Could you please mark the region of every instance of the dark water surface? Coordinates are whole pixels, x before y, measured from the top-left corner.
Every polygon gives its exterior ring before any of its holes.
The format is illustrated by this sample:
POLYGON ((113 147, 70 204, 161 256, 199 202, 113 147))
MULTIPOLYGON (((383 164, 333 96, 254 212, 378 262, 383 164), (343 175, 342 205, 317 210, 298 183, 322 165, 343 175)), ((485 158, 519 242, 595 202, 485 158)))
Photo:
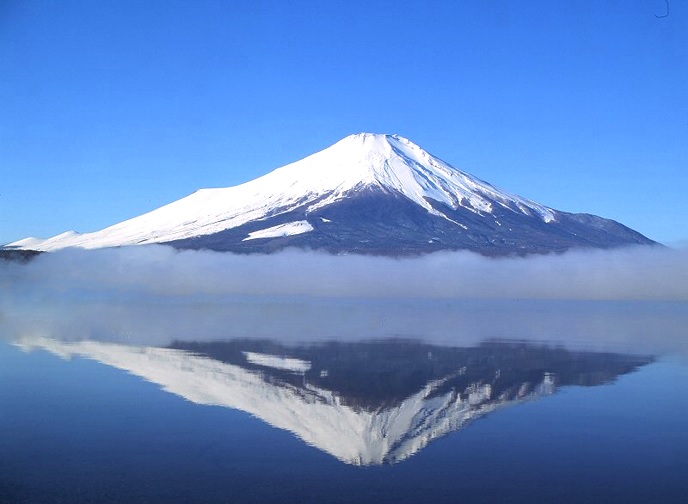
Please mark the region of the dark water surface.
MULTIPOLYGON (((69 326, 62 323, 67 315, 5 319, 0 347, 0 502, 378 502, 654 502, 684 502, 688 492, 688 334, 684 305, 575 305, 568 320, 543 306, 513 309, 512 323, 497 320, 492 335, 476 334, 475 324, 448 334, 449 321, 484 318, 490 309, 470 305, 466 315, 449 315, 455 308, 431 308, 432 338, 395 333, 384 336, 373 313, 390 313, 388 308, 366 304, 366 309, 324 307, 331 322, 369 328, 373 338, 360 331, 348 339, 329 334, 319 341, 317 327, 300 342, 293 328, 301 301, 291 308, 271 305, 270 316, 280 313, 286 328, 282 339, 277 329, 254 338, 231 333, 222 338, 208 329, 209 309, 198 310, 188 327, 206 327, 196 334, 146 337, 141 328, 155 326, 153 320, 121 330, 129 312, 120 308, 120 323, 108 332, 92 311, 73 312, 69 326), (506 327, 520 336, 509 340, 506 327), (529 330, 536 336, 530 341, 522 335, 529 330)), ((251 304, 251 318, 261 311, 251 304)))

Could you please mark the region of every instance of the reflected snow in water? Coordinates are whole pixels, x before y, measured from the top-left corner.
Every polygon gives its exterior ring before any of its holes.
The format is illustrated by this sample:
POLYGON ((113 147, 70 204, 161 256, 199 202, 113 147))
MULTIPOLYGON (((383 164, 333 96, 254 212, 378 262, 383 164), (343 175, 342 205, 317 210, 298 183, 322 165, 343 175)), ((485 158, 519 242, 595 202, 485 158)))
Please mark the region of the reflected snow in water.
POLYGON ((3 309, 0 324, 0 430, 0 502, 416 502, 423 499, 455 503, 458 496, 471 502, 591 502, 677 501, 688 492, 688 437, 684 420, 688 412, 685 308, 681 303, 409 302, 242 299, 231 303, 119 303, 54 301, 3 309), (249 335, 252 320, 257 334, 249 335))

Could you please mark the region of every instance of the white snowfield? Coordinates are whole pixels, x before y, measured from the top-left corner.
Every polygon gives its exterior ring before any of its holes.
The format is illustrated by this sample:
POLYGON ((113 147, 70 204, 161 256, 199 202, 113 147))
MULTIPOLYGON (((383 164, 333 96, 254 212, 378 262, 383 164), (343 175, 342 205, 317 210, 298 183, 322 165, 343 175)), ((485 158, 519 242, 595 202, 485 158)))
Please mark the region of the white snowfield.
MULTIPOLYGON (((97 248, 157 243, 212 234, 307 205, 307 212, 320 208, 346 197, 350 192, 372 187, 401 193, 431 213, 449 219, 445 215, 432 208, 426 197, 456 208, 460 206, 479 214, 491 214, 496 205, 550 222, 555 219, 555 211, 532 201, 500 190, 438 159, 407 139, 396 135, 362 133, 349 136, 330 147, 304 159, 277 169, 266 175, 241 185, 226 188, 202 189, 184 198, 137 217, 96 232, 81 234, 71 231, 48 239, 28 238, 8 245, 13 247, 48 251, 68 247, 97 248)), ((312 230, 306 221, 298 221, 281 229, 271 228, 252 234, 245 239, 254 239, 308 232, 312 230)), ((464 230, 465 224, 452 221, 464 230)))
POLYGON ((308 232, 314 229, 307 221, 298 221, 280 225, 249 233, 248 237, 243 239, 242 241, 246 241, 255 239, 288 236, 296 235, 308 232))
MULTIPOLYGON (((347 405, 333 392, 308 384, 305 379, 302 387, 267 382, 261 375, 242 368, 179 350, 148 347, 136 347, 91 341, 75 342, 62 342, 42 337, 21 339, 16 345, 26 350, 41 348, 65 358, 84 357, 127 371, 197 404, 222 406, 244 411, 278 428, 290 431, 307 443, 330 454, 343 462, 356 465, 369 465, 399 462, 419 451, 434 439, 461 428, 471 421, 498 409, 554 393, 555 385, 551 377, 546 375, 541 383, 533 387, 521 386, 522 392, 516 400, 493 396, 490 384, 476 384, 465 391, 464 399, 454 392, 432 396, 445 380, 429 383, 421 390, 394 407, 373 411, 347 405)), ((271 365, 282 365, 270 357, 255 353, 251 358, 271 365)), ((301 371, 306 365, 305 360, 300 363, 301 371)))

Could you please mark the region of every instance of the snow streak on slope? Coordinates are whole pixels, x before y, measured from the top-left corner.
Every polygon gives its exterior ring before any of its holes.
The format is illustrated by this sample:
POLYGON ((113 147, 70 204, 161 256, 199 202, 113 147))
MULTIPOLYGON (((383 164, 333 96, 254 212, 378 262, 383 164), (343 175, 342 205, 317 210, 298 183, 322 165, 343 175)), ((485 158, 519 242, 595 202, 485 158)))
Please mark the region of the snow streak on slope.
POLYGON ((306 221, 298 221, 275 226, 249 233, 248 237, 242 241, 245 241, 262 238, 266 238, 287 236, 291 236, 312 231, 314 228, 306 221))
POLYGON ((307 443, 328 453, 347 464, 366 465, 400 462, 423 448, 434 439, 461 428, 471 421, 500 408, 554 393, 555 384, 547 374, 539 385, 522 394, 516 399, 493 397, 490 384, 476 384, 461 394, 454 392, 436 393, 446 380, 432 382, 400 403, 389 408, 373 411, 347 406, 334 392, 305 383, 299 387, 263 379, 262 375, 243 368, 179 350, 148 347, 135 347, 91 341, 69 343, 40 337, 21 339, 16 345, 27 350, 42 348, 65 358, 81 356, 127 371, 197 404, 216 405, 245 411, 276 427, 292 432, 307 443))
POLYGON ((402 194, 431 213, 449 219, 428 202, 433 200, 453 208, 463 207, 477 214, 490 214, 498 206, 548 222, 555 220, 556 211, 531 201, 499 190, 489 184, 456 169, 425 151, 417 145, 400 136, 363 133, 347 137, 329 148, 242 185, 226 188, 200 190, 182 199, 140 216, 96 232, 83 234, 70 232, 45 240, 28 238, 9 245, 14 247, 41 250, 53 250, 68 247, 94 248, 159 243, 212 234, 251 222, 302 208, 311 211, 347 197, 351 193, 367 188, 380 188, 384 191, 402 194))

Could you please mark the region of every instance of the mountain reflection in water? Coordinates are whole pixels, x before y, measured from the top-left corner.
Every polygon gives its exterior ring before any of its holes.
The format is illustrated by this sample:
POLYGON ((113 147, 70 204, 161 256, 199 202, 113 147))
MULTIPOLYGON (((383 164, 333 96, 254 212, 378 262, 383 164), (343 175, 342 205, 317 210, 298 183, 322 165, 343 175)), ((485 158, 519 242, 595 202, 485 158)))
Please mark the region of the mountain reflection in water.
POLYGON ((419 451, 435 439, 462 428, 474 420, 503 407, 541 398, 569 385, 592 386, 607 383, 652 361, 650 357, 582 351, 518 342, 489 342, 471 347, 449 347, 407 340, 390 340, 359 342, 330 342, 319 344, 287 345, 272 340, 238 340, 218 342, 176 342, 166 348, 133 346, 95 341, 66 342, 45 338, 25 338, 16 343, 25 349, 42 348, 65 357, 82 356, 125 370, 197 404, 216 405, 245 411, 277 428, 288 430, 306 442, 348 464, 373 465, 399 462, 419 451))

